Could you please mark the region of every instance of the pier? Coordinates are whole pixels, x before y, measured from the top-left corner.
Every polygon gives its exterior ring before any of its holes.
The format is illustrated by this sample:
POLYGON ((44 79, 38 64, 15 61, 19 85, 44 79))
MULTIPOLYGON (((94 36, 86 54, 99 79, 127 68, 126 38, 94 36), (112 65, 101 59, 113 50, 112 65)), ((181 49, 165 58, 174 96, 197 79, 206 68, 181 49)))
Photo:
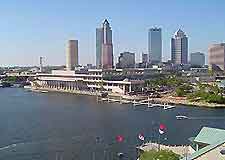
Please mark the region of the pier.
POLYGON ((102 97, 98 95, 96 95, 96 98, 97 102, 104 102, 113 103, 128 104, 132 104, 134 107, 139 106, 147 106, 148 108, 161 107, 165 110, 171 109, 176 107, 173 105, 171 105, 167 103, 162 103, 155 101, 151 98, 149 97, 141 98, 134 96, 136 97, 129 96, 131 97, 126 96, 125 99, 122 95, 120 96, 113 96, 109 95, 106 97, 102 97))

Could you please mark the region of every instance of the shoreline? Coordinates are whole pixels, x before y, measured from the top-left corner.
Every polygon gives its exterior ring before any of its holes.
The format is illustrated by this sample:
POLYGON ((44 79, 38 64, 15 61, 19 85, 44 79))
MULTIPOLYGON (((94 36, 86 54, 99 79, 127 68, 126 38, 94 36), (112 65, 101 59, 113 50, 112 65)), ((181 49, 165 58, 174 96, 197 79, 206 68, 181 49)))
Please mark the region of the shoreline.
POLYGON ((192 102, 188 101, 185 97, 182 97, 182 99, 177 100, 176 97, 173 97, 172 96, 168 97, 156 98, 156 100, 161 102, 162 103, 168 103, 178 105, 182 105, 194 107, 212 108, 216 109, 219 108, 225 108, 225 104, 217 104, 213 103, 199 102, 192 102))
MULTIPOLYGON (((189 101, 184 97, 177 99, 178 97, 166 96, 168 97, 156 98, 149 98, 153 101, 159 103, 166 104, 164 103, 175 105, 183 105, 191 107, 195 107, 210 108, 217 109, 221 108, 225 108, 225 104, 203 103, 205 102, 191 102, 189 101)), ((32 92, 34 90, 44 91, 57 92, 76 94, 79 95, 100 96, 102 94, 99 92, 82 91, 78 90, 67 90, 61 89, 47 88, 43 88, 31 87, 32 92)), ((122 95, 114 93, 110 94, 109 95, 109 96, 116 97, 122 97, 122 99, 128 100, 140 100, 144 98, 145 98, 146 100, 147 96, 143 97, 144 96, 136 96, 122 95)))

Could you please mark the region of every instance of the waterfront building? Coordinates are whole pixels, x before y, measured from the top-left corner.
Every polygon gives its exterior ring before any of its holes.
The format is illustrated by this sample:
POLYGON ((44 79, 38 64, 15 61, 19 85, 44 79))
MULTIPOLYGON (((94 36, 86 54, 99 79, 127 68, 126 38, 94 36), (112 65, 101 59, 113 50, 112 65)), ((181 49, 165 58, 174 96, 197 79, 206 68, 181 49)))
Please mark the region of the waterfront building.
POLYGON ((67 45, 66 52, 66 68, 68 71, 73 70, 77 65, 78 67, 78 40, 69 40, 67 45))
POLYGON ((210 45, 208 50, 209 60, 209 68, 213 70, 223 70, 224 72, 225 68, 225 43, 219 43, 221 44, 216 44, 210 45))
POLYGON ((135 53, 128 52, 124 52, 119 54, 121 55, 118 57, 118 61, 117 68, 134 68, 135 66, 135 53))
POLYGON ((185 34, 180 28, 179 30, 175 32, 174 37, 172 37, 171 42, 171 55, 172 63, 175 64, 187 64, 188 62, 188 38, 185 34))
POLYGON ((204 53, 198 52, 194 52, 196 53, 191 53, 190 56, 190 61, 191 65, 196 66, 201 66, 201 67, 205 65, 205 57, 204 53))
POLYGON ((148 48, 149 58, 149 62, 154 63, 158 63, 162 61, 162 37, 161 28, 150 28, 148 32, 148 48))
POLYGON ((48 89, 57 91, 61 91, 78 92, 76 91, 84 92, 88 92, 94 95, 102 91, 107 91, 111 93, 123 94, 124 95, 129 93, 133 91, 141 91, 141 89, 144 85, 144 80, 142 80, 145 74, 149 75, 158 71, 153 70, 135 69, 130 70, 114 69, 105 70, 101 69, 84 69, 80 70, 71 71, 57 70, 52 70, 52 73, 48 74, 40 73, 36 75, 36 78, 32 86, 43 89, 48 89))
POLYGON ((203 127, 197 136, 189 138, 189 139, 191 142, 191 144, 189 148, 190 152, 189 155, 188 155, 181 160, 213 160, 213 159, 217 160, 221 160, 225 158, 225 148, 224 150, 225 142, 225 130, 216 128, 203 127))
POLYGON ((148 54, 142 53, 142 62, 143 64, 147 64, 148 62, 148 54))
POLYGON ((112 35, 112 31, 109 22, 105 19, 103 23, 103 24, 102 28, 97 28, 96 31, 96 66, 99 68, 104 68, 106 69, 113 68, 113 52, 112 35))

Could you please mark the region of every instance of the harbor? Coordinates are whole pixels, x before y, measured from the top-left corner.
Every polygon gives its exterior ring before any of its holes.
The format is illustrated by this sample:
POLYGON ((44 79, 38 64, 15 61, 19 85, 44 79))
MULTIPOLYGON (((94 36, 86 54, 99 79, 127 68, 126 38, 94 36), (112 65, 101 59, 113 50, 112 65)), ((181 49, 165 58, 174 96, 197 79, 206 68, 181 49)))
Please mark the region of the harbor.
POLYGON ((110 98, 109 94, 106 98, 102 98, 101 96, 97 96, 97 102, 102 102, 100 101, 107 102, 117 103, 124 104, 132 104, 134 107, 139 106, 144 106, 148 108, 158 107, 162 107, 165 110, 171 109, 176 107, 173 105, 171 105, 167 103, 160 103, 160 101, 157 101, 159 102, 153 100, 153 99, 148 97, 147 99, 132 97, 126 97, 128 96, 124 97, 123 96, 115 97, 111 96, 110 98))
POLYGON ((143 143, 138 140, 137 136, 140 132, 144 134, 146 138, 146 142, 158 142, 158 129, 159 123, 164 123, 167 127, 166 133, 161 138, 161 145, 178 146, 188 144, 188 138, 198 133, 202 126, 207 126, 224 128, 224 109, 219 109, 215 110, 202 108, 197 108, 179 105, 176 108, 165 110, 161 107, 148 108, 147 104, 134 106, 130 101, 121 105, 120 102, 96 101, 96 95, 90 96, 60 92, 50 91, 46 93, 38 92, 29 92, 21 88, 2 88, 0 91, 1 100, 2 104, 0 110, 2 133, 0 147, 4 147, 0 152, 0 159, 18 160, 31 159, 44 160, 55 159, 57 152, 65 159, 91 159, 95 151, 95 159, 103 160, 104 151, 107 147, 105 154, 108 158, 120 152, 134 160, 136 156, 136 146, 139 146, 143 143), (124 142, 114 144, 109 147, 106 146, 114 142, 117 135, 124 135, 124 142), (184 115, 189 118, 177 120, 176 115, 184 115), (11 125, 12 129, 8 130, 5 124, 6 120, 11 125), (100 137, 101 141, 96 144, 96 137, 100 137), (11 112, 16 109, 19 112, 11 112))

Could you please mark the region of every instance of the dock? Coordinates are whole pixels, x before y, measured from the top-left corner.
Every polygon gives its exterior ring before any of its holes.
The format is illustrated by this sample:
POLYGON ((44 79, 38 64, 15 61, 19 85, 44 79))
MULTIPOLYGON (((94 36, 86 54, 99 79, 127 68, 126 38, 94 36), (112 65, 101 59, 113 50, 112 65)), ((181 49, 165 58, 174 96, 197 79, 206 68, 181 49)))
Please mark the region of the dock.
POLYGON ((152 98, 148 97, 140 99, 139 99, 135 97, 134 98, 130 97, 128 100, 127 95, 125 99, 123 96, 112 96, 108 95, 107 97, 102 97, 98 95, 96 95, 96 98, 97 102, 104 102, 113 103, 128 104, 132 104, 134 107, 139 106, 145 106, 149 108, 160 107, 161 107, 165 110, 167 110, 175 108, 175 106, 173 105, 171 105, 167 103, 162 103, 154 101, 152 98))

